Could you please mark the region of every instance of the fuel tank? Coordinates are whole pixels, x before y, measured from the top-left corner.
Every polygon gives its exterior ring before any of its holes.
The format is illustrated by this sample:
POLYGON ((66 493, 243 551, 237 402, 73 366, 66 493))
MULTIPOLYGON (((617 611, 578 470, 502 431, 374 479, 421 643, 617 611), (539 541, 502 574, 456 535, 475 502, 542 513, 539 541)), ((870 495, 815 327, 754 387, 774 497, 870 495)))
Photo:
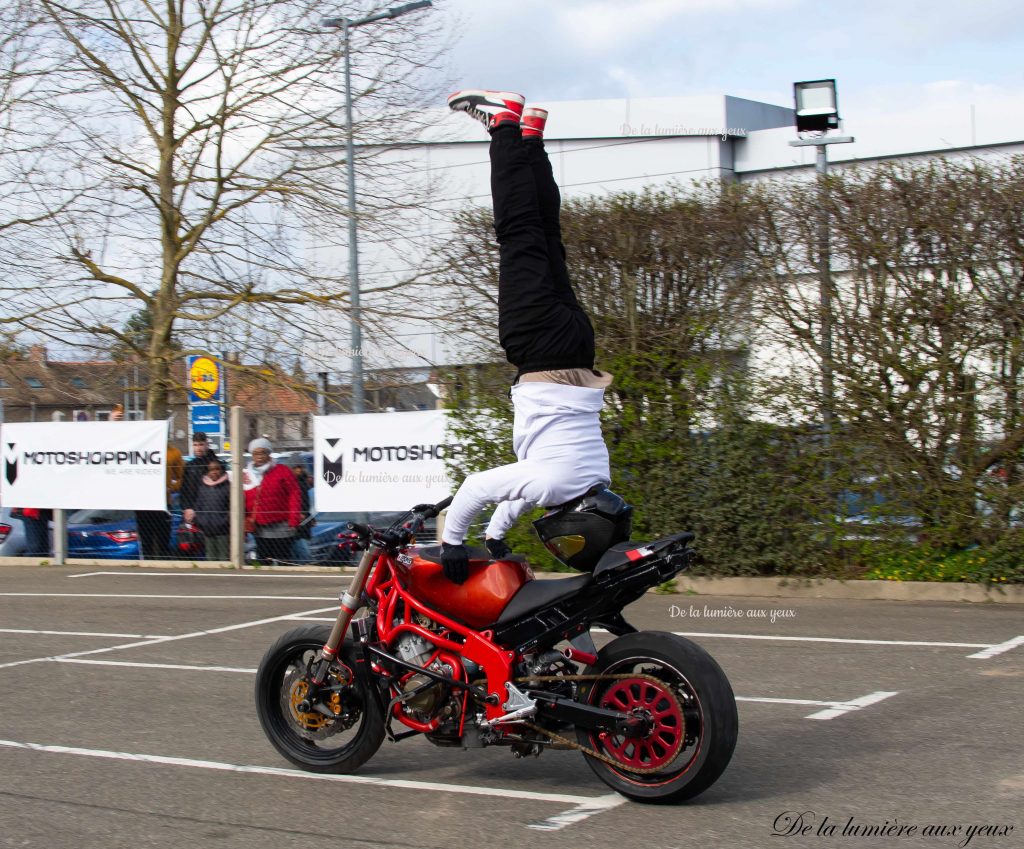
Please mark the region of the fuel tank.
POLYGON ((407 551, 412 563, 402 563, 403 557, 396 565, 409 591, 425 604, 474 628, 483 628, 494 623, 511 599, 525 583, 534 579, 533 571, 523 559, 491 561, 486 549, 470 548, 469 578, 460 586, 445 578, 440 563, 440 546, 428 546, 407 551))

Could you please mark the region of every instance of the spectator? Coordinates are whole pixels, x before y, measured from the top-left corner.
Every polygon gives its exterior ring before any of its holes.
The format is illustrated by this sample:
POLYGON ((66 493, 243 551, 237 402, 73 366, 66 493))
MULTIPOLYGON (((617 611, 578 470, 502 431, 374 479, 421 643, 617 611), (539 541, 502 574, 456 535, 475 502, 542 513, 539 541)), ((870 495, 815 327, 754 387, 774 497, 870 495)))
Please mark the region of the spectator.
POLYGON ((246 491, 246 510, 257 545, 257 559, 262 562, 272 561, 287 562, 291 560, 293 539, 301 518, 301 496, 294 475, 287 466, 276 462, 271 455, 272 445, 268 439, 262 437, 252 441, 248 447, 253 460, 245 471, 249 487, 246 491))
POLYGON ((300 458, 293 470, 300 492, 300 503, 301 519, 293 543, 293 558, 296 563, 307 563, 312 559, 309 544, 312 534, 312 528, 316 524, 311 514, 311 506, 310 491, 313 486, 313 481, 300 458))
POLYGON ((230 488, 229 477, 221 461, 215 454, 211 454, 206 463, 206 472, 200 479, 192 511, 193 519, 186 518, 186 522, 193 522, 203 533, 205 548, 205 558, 209 560, 226 561, 230 559, 229 542, 230 518, 230 488))
POLYGON ((208 464, 211 458, 216 460, 216 455, 210 448, 207 434, 201 431, 196 431, 192 436, 193 456, 185 466, 180 493, 180 505, 183 511, 183 520, 187 523, 195 523, 196 501, 204 477, 208 472, 208 464))
MULTIPOLYGON (((142 559, 169 559, 171 555, 171 519, 169 511, 167 509, 158 511, 135 511, 142 559)), ((166 502, 169 509, 174 494, 180 490, 185 469, 183 457, 179 449, 168 443, 166 455, 166 502)))
POLYGON ((115 404, 112 409, 110 415, 110 421, 124 421, 124 408, 122 404, 115 404))

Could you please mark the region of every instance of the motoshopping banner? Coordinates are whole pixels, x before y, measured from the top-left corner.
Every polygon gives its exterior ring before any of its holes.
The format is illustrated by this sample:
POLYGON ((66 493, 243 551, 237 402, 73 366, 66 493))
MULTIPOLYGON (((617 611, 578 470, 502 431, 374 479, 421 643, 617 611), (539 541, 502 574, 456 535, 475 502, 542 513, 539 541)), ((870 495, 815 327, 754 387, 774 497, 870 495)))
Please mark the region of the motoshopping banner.
POLYGON ((140 421, 136 422, 57 422, 4 424, 0 429, 3 452, 3 473, 0 479, 0 501, 4 506, 59 509, 102 508, 137 510, 166 510, 166 457, 168 426, 167 421, 140 421))
POLYGON ((460 447, 448 443, 445 411, 431 411, 382 413, 314 417, 315 458, 314 462, 316 506, 318 511, 349 512, 404 510, 421 503, 437 503, 452 493, 453 487, 445 468, 445 459, 460 447))

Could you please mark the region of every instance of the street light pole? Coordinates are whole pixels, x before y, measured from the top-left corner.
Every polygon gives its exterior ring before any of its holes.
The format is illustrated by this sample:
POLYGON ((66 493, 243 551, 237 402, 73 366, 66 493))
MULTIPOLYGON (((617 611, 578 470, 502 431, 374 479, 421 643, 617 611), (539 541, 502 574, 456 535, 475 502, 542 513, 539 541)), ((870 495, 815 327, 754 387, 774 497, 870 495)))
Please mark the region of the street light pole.
POLYGON ((374 22, 391 19, 432 5, 432 0, 420 0, 360 19, 351 20, 346 17, 322 19, 322 26, 341 29, 343 38, 346 127, 347 189, 350 296, 350 330, 352 373, 352 413, 361 413, 365 411, 364 369, 361 345, 361 320, 356 207, 354 142, 353 133, 350 45, 350 30, 374 22))
POLYGON ((816 146, 816 170, 818 182, 818 219, 817 224, 819 303, 822 393, 822 407, 821 412, 826 452, 831 448, 834 413, 834 382, 831 261, 830 246, 830 221, 826 181, 828 169, 827 144, 853 143, 855 138, 848 136, 820 137, 789 141, 790 146, 816 146))
POLYGON ((363 364, 361 345, 361 321, 356 209, 354 144, 352 110, 350 46, 349 36, 351 24, 347 18, 342 18, 345 83, 346 138, 349 264, 350 294, 350 356, 352 364, 352 413, 363 413, 365 409, 364 395, 363 364))

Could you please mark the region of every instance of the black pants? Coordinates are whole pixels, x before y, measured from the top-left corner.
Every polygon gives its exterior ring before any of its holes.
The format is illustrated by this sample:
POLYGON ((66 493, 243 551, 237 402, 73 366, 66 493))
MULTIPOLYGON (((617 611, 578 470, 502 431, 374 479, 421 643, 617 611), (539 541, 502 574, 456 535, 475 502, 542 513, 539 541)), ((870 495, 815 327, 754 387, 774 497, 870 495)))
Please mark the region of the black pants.
POLYGON ((137 530, 139 539, 141 558, 146 559, 167 559, 171 557, 170 544, 171 520, 170 514, 165 511, 136 511, 137 530))
POLYGON ((594 358, 594 331, 573 290, 567 272, 559 218, 561 197, 541 139, 523 139, 518 124, 504 123, 493 131, 490 146, 492 196, 496 231, 500 255, 499 278, 499 339, 509 362, 517 367, 520 373, 562 368, 593 368, 594 358))

